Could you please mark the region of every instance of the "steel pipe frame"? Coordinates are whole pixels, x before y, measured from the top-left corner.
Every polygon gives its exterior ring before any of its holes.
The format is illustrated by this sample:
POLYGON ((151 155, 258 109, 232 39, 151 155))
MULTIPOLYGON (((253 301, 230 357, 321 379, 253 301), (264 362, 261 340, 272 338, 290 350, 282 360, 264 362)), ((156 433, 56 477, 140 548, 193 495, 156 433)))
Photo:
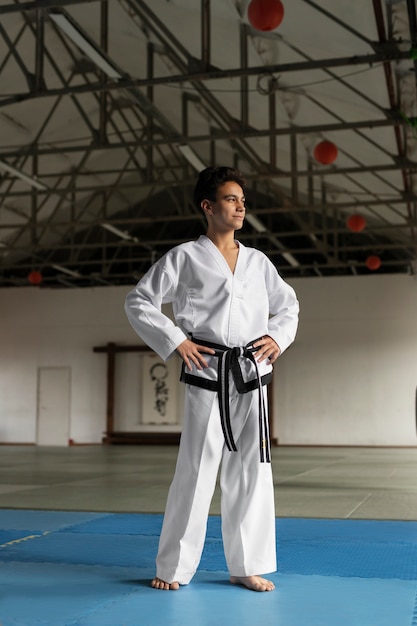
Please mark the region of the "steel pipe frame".
MULTIPOLYGON (((378 33, 379 41, 382 45, 386 44, 387 40, 385 29, 384 16, 381 0, 373 0, 373 4, 376 24, 378 33)), ((391 109, 395 109, 397 105, 397 101, 395 91, 394 80, 391 65, 385 60, 383 64, 389 100, 391 109)), ((405 152, 399 126, 394 126, 395 137, 399 159, 403 159, 405 152)), ((404 192, 407 194, 410 190, 410 184, 409 179, 405 170, 402 171, 403 186, 404 192)), ((410 203, 408 201, 407 206, 408 215, 410 220, 412 219, 412 208, 410 203)), ((411 230, 412 236, 415 236, 415 232, 412 226, 411 230)), ((409 5, 409 0, 407 0, 407 4, 409 5)), ((410 14, 408 19, 411 19, 410 14)))
MULTIPOLYGON (((207 20, 207 12, 205 15, 205 16, 207 20)), ((148 7, 145 7, 148 12, 150 11, 146 8, 148 7)), ((159 26, 160 27, 161 27, 160 23, 159 26)), ((178 64, 178 61, 177 62, 178 64)), ((212 102, 212 104, 213 104, 213 103, 212 102)), ((219 105, 218 104, 218 106, 219 106, 219 105)), ((215 108, 215 107, 214 106, 214 108, 215 108)), ((224 113, 224 112, 223 111, 223 113, 224 113)), ((240 140, 241 142, 241 139, 240 140)))
MULTIPOLYGON (((330 132, 336 132, 353 129, 376 129, 382 127, 403 126, 407 124, 399 114, 393 113, 390 117, 383 119, 363 120, 356 122, 330 123, 317 125, 299 126, 294 125, 289 127, 281 128, 263 129, 243 128, 239 130, 216 130, 208 134, 198 135, 178 134, 173 137, 154 137, 150 139, 146 137, 141 138, 141 145, 146 146, 179 145, 184 143, 209 142, 215 140, 229 140, 243 138, 259 138, 273 136, 291 136, 301 134, 314 134, 330 132)), ((2 158, 8 159, 25 155, 47 155, 78 152, 83 152, 89 148, 93 150, 109 150, 138 145, 133 141, 122 141, 124 142, 98 143, 92 146, 88 145, 61 145, 54 148, 43 148, 35 145, 31 145, 24 149, 20 148, 15 150, 2 149, 2 158)))
MULTIPOLYGON (((405 250, 414 251, 413 243, 406 243, 402 242, 379 245, 372 241, 355 245, 345 245, 337 247, 339 252, 345 252, 377 250, 405 250)), ((148 240, 142 243, 122 240, 112 241, 107 241, 100 244, 100 249, 127 248, 134 248, 147 249, 149 247, 156 251, 161 242, 158 238, 157 240, 148 240)), ((79 245, 63 244, 46 247, 36 243, 32 243, 28 246, 16 247, 15 252, 25 251, 28 255, 54 251, 71 250, 79 245)), ((284 247, 280 248, 275 248, 277 254, 281 254, 287 252, 297 254, 313 254, 317 255, 322 254, 312 247, 284 247)), ((268 239, 268 233, 264 233, 261 238, 258 233, 239 235, 239 241, 251 241, 255 239, 268 239)), ((65 267, 68 266, 88 265, 92 260, 76 260, 59 261, 59 264, 65 267)), ((171 247, 181 244, 184 240, 180 238, 164 239, 163 245, 171 247)), ((278 232, 269 234, 281 238, 298 236, 306 236, 302 233, 290 233, 278 232)), ((97 243, 88 243, 81 246, 83 250, 97 250, 97 243)), ((51 260, 43 260, 41 264, 45 266, 56 262, 51 260)), ((352 235, 345 230, 338 229, 334 232, 352 235)), ((319 231, 318 234, 325 234, 325 231, 319 231)), ((150 259, 148 254, 144 259, 150 259)), ((125 262, 124 258, 119 262, 125 262)), ((17 267, 21 267, 20 263, 17 267)))
MULTIPOLYGON (((269 130, 267 131, 265 132, 269 134, 270 134, 270 130, 269 130)), ((356 128, 359 126, 356 124, 355 128, 356 128)), ((294 177, 294 170, 293 172, 293 179, 294 177)), ((373 168, 373 171, 375 171, 375 168, 373 168)), ((297 131, 300 132, 300 130, 297 131)), ((206 44, 207 46, 207 41, 206 44)), ((204 20, 203 21, 204 23, 204 20)), ((212 140, 212 137, 211 138, 212 140)), ((201 138, 200 139, 201 141, 201 138)))
MULTIPOLYGON (((85 147, 85 150, 83 150, 84 155, 88 154, 91 150, 91 143, 90 145, 85 147)), ((66 194, 69 193, 73 193, 74 189, 72 185, 70 190, 69 188, 68 190, 68 186, 64 193, 66 194)), ((133 148, 137 149, 138 146, 137 142, 133 143, 132 141, 132 147, 131 145, 132 150, 133 148)), ((125 146, 123 147, 127 148, 127 152, 130 152, 130 146, 125 146)), ((72 176, 77 173, 76 170, 72 174, 72 176)), ((22 228, 21 224, 19 228, 22 228)), ((32 217, 32 222, 33 220, 33 215, 32 217)), ((96 187, 95 190, 96 192, 96 187)), ((22 234, 22 229, 21 232, 22 234)))
POLYGON ((97 2, 100 0, 35 0, 31 1, 21 2, 18 4, 11 4, 0 6, 0 14, 6 14, 31 11, 39 9, 44 9, 57 8, 66 5, 84 4, 87 3, 97 2))
MULTIPOLYGON (((268 71, 268 68, 262 67, 263 71, 268 71)), ((246 68, 246 70, 254 71, 253 70, 253 68, 246 68)), ((120 86, 120 83, 118 83, 117 88, 121 87, 120 86)), ((356 60, 359 57, 355 57, 356 60)), ((269 66, 273 68, 275 66, 269 66)), ((191 75, 187 74, 188 77, 191 75)), ((281 69, 283 68, 280 65, 281 69)), ((310 62, 311 61, 307 62, 310 63, 310 62)), ((317 63, 315 62, 314 62, 312 63, 317 63)), ((206 10, 207 12, 207 7, 206 10)), ((141 4, 143 4, 142 2, 141 4)), ((322 63, 321 61, 320 63, 322 63)), ((259 67, 258 69, 260 69, 259 67)), ((227 75, 229 75, 228 73, 227 75)), ((203 3, 204 5, 204 2, 203 3)), ((203 16, 204 18, 204 15, 203 16)), ((203 21, 204 23, 204 20, 203 21)))
POLYGON ((409 58, 409 51, 400 51, 383 54, 379 53, 303 62, 241 68, 237 68, 226 70, 211 70, 204 72, 192 72, 182 74, 140 79, 124 78, 114 82, 97 82, 90 85, 79 85, 63 88, 48 89, 41 92, 20 93, 0 99, 0 107, 7 106, 14 103, 21 102, 34 98, 43 98, 74 94, 82 94, 94 91, 105 91, 138 88, 179 83, 200 82, 230 78, 239 78, 243 76, 254 76, 267 73, 282 73, 349 66, 370 65, 409 58))
MULTIPOLYGON (((183 213, 176 215, 158 215, 150 217, 134 217, 129 218, 115 217, 107 218, 106 222, 116 226, 124 226, 129 225, 136 226, 154 224, 159 222, 164 223, 183 221, 200 221, 201 217, 199 213, 183 213)), ((312 213, 317 212, 323 209, 323 205, 319 204, 311 206, 303 205, 287 207, 269 207, 257 209, 250 209, 250 213, 259 217, 271 215, 288 214, 290 215, 297 212, 304 213, 312 213)), ((83 221, 81 218, 80 220, 75 220, 55 222, 52 224, 57 228, 72 228, 77 225, 83 228, 99 227, 101 223, 92 219, 83 221)), ((377 232, 383 230, 409 228, 410 224, 404 215, 404 223, 400 224, 370 225, 367 226, 367 231, 377 232)), ((345 202, 326 205, 336 211, 343 209, 350 209, 355 212, 363 212, 364 203, 353 203, 345 202)), ((405 204, 407 200, 378 200, 365 202, 367 207, 385 206, 389 203, 394 205, 401 204, 405 204)), ((12 222, 0 224, 0 230, 21 227, 22 223, 15 223, 12 222)), ((321 232, 314 227, 309 230, 309 234, 321 232)), ((291 231, 291 234, 306 234, 302 231, 291 231)), ((347 228, 342 228, 339 232, 348 232, 347 228)), ((341 214, 339 217, 342 220, 346 217, 341 214)), ((29 216, 25 215, 25 219, 29 216)), ((261 236, 260 232, 257 236, 261 236)))
MULTIPOLYGON (((295 268, 291 268, 286 264, 281 265, 277 264, 278 269, 283 269, 285 271, 297 272, 298 273, 304 269, 313 269, 316 267, 323 269, 331 270, 336 268, 350 270, 351 266, 360 267, 365 267, 365 261, 361 261, 351 260, 347 261, 339 260, 335 260, 330 263, 319 261, 315 261, 311 263, 300 263, 299 267, 295 268)), ((383 258, 383 263, 385 267, 400 266, 408 266, 413 259, 411 256, 409 258, 401 259, 393 259, 383 258)), ((125 265, 129 264, 146 263, 150 264, 150 256, 143 257, 133 256, 122 259, 119 263, 125 265)), ((95 266, 102 264, 102 260, 98 259, 93 259, 86 261, 81 261, 76 264, 77 271, 82 267, 95 266)), ((265 254, 269 256, 282 256, 287 250, 279 250, 275 248, 265 250, 265 254)), ((20 264, 17 270, 30 270, 33 266, 32 262, 25 262, 20 264)), ((51 262, 40 263, 36 262, 36 267, 42 270, 51 267, 51 262)), ((82 275, 78 278, 72 279, 80 282, 91 277, 87 274, 82 275)), ((120 277, 133 276, 131 270, 119 275, 120 277)), ((67 267, 72 265, 60 263, 61 266, 67 267)), ((368 251, 375 253, 375 246, 368 251)), ((4 276, 0 278, 0 283, 5 280, 4 276)), ((381 252, 379 256, 384 257, 381 252)), ((367 252, 366 249, 361 252, 367 252)), ((10 280, 12 276, 6 279, 10 280)))
MULTIPOLYGON (((294 172, 292 172, 292 176, 294 176, 294 172)), ((337 173, 343 173, 339 171, 338 171, 337 173)), ((361 171, 363 171, 363 168, 361 168, 361 171)), ((320 172, 320 174, 323 174, 323 172, 320 172)), ((357 127, 357 123, 355 126, 357 127)), ((267 131, 268 133, 271 131, 267 131)), ((265 70, 265 68, 262 69, 265 70)), ((211 138, 212 140, 212 137, 211 138)))
MULTIPOLYGON (((260 181, 300 178, 314 176, 320 177, 327 176, 325 177, 343 174, 359 174, 365 172, 378 172, 401 171, 417 172, 417 163, 407 162, 395 164, 362 166, 358 167, 332 168, 318 168, 311 172, 308 170, 299 170, 295 172, 281 170, 245 175, 247 181, 255 180, 260 181)), ((96 185, 92 186, 77 186, 77 193, 84 193, 90 191, 97 191, 109 189, 109 185, 96 185)), ((60 195, 69 193, 67 189, 57 189, 38 190, 39 195, 60 195)), ((172 181, 161 184, 164 187, 176 186, 185 187, 189 186, 190 182, 181 183, 178 181, 172 181)), ((138 183, 122 183, 119 188, 138 188, 138 183)), ((24 196, 29 195, 25 192, 9 192, 6 196, 13 197, 24 196)), ((402 195, 404 192, 407 199, 407 192, 399 191, 402 195)), ((70 176, 66 172, 65 177, 70 176)), ((161 186, 155 183, 155 187, 161 186)), ((42 180, 41 175, 38 179, 42 180)), ((372 195, 371 190, 368 194, 372 195)))

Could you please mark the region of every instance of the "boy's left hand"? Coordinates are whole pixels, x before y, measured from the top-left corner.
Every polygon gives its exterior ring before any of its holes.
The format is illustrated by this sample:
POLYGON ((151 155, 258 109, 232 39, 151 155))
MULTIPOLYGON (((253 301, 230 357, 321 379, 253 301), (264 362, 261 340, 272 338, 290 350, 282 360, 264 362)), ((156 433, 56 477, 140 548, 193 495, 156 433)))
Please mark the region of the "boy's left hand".
POLYGON ((276 361, 279 356, 281 352, 280 348, 273 338, 267 335, 266 335, 254 343, 253 346, 254 348, 258 348, 254 354, 255 357, 259 363, 267 359, 272 364, 276 361))

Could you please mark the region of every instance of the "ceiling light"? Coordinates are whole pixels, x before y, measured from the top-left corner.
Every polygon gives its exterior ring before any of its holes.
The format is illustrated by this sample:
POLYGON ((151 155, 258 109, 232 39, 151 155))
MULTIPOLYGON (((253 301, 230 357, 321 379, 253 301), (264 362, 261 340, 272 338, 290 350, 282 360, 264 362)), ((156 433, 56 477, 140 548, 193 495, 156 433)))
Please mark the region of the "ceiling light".
POLYGON ((106 223, 102 223, 101 226, 105 229, 119 237, 124 240, 137 242, 139 240, 135 237, 132 237, 128 232, 120 230, 120 229, 110 224, 106 223))
POLYGON ((0 168, 6 171, 35 188, 39 190, 46 190, 48 189, 45 185, 41 183, 36 179, 29 176, 18 170, 5 162, 0 160, 0 168))
MULTIPOLYGON (((261 221, 254 215, 248 212, 245 217, 245 218, 253 227, 258 233, 263 233, 267 232, 267 229, 261 221)), ((299 263, 291 253, 287 252, 282 252, 281 255, 291 266, 295 267, 299 267, 299 263)), ((272 234, 268 234, 268 237, 272 243, 274 243, 278 249, 283 249, 284 247, 282 243, 272 234)))
MULTIPOLYGON (((295 258, 290 252, 281 252, 281 256, 293 267, 299 267, 300 265, 298 261, 295 258)), ((285 247, 274 235, 270 235, 270 240, 275 244, 277 248, 281 250, 285 249, 285 247)))
POLYGON ((245 217, 246 221, 258 232, 260 233, 268 231, 267 230, 267 229, 261 221, 254 215, 250 213, 247 213, 245 217))
POLYGON ((299 267, 300 264, 298 262, 292 254, 285 252, 284 252, 280 255, 293 267, 299 267))
POLYGON ((52 265, 51 267, 56 270, 60 272, 64 273, 68 275, 76 278, 80 278, 81 276, 79 273, 68 268, 64 267, 60 265, 52 265))
POLYGON ((111 283, 109 280, 105 280, 99 273, 93 272, 92 274, 91 272, 91 277, 96 281, 102 284, 107 285, 111 285, 111 283))
POLYGON ((357 262, 353 260, 348 260, 347 263, 350 268, 352 272, 352 274, 357 275, 357 271, 355 265, 357 262))
POLYGON ((191 147, 186 144, 179 145, 179 150, 190 164, 199 172, 205 169, 206 165, 202 162, 198 156, 191 147))
POLYGON ((73 42, 79 49, 85 53, 90 60, 106 74, 109 78, 116 79, 122 78, 122 74, 105 58, 104 53, 91 42, 89 40, 88 35, 70 20, 69 16, 59 12, 49 12, 50 17, 55 23, 73 42))
POLYGON ((73 288, 75 287, 75 285, 67 280, 66 280, 60 276, 57 279, 59 283, 60 283, 68 287, 73 288))

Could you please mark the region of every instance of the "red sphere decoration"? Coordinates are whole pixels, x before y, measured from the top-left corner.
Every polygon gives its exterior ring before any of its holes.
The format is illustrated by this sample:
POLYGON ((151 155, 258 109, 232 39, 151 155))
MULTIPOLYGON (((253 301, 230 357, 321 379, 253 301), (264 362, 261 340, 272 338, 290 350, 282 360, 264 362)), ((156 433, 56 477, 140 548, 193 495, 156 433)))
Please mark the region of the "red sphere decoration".
POLYGON ((336 145, 330 141, 324 140, 317 144, 314 150, 314 157, 319 163, 327 165, 333 163, 336 159, 338 155, 338 150, 336 145))
POLYGON ((38 285, 42 282, 43 278, 42 273, 36 270, 34 270, 29 273, 28 278, 29 283, 33 285, 38 285))
POLYGON ((372 255, 367 257, 366 261, 366 265, 368 269, 374 271, 379 269, 381 265, 381 258, 375 255, 372 255))
POLYGON ((280 25, 284 16, 284 8, 280 0, 251 0, 251 1, 248 7, 248 17, 249 21, 254 28, 262 32, 272 31, 280 25))
POLYGON ((347 220, 347 226, 350 231, 358 233, 363 231, 366 225, 366 221, 364 217, 362 215, 358 214, 352 214, 347 220))

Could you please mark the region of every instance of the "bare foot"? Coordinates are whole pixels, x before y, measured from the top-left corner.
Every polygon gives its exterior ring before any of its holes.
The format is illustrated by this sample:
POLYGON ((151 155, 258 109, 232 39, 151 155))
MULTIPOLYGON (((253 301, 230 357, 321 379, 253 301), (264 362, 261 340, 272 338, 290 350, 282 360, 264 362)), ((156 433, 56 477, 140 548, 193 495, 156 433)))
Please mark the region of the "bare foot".
POLYGON ((259 576, 251 576, 243 577, 231 576, 229 581, 233 584, 239 584, 244 586, 251 590, 260 592, 267 591, 271 591, 275 589, 274 584, 270 581, 259 576))
POLYGON ((179 583, 177 582, 168 583, 162 580, 157 577, 156 577, 151 581, 151 586, 156 589, 167 590, 178 590, 179 588, 179 583))

